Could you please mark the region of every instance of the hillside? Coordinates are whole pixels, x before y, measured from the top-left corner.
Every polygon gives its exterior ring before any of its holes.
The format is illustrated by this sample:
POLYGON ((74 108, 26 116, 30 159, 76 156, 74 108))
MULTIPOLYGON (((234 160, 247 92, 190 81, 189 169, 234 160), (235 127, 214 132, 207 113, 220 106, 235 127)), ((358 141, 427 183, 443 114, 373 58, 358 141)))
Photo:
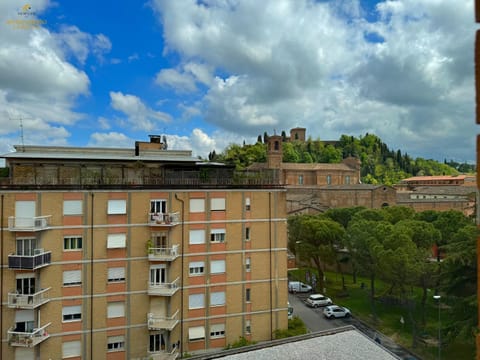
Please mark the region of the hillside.
MULTIPOLYGON (((348 156, 354 156, 361 159, 361 178, 363 183, 392 185, 405 178, 424 175, 457 175, 461 173, 475 173, 475 165, 445 160, 443 163, 431 159, 413 158, 400 150, 392 150, 377 136, 369 133, 359 137, 342 135, 338 141, 323 142, 319 139, 315 140, 309 138, 305 141, 289 141, 284 136, 283 149, 283 162, 304 163, 338 163, 348 156)), ((244 169, 255 162, 266 162, 266 143, 267 137, 265 133, 263 137, 259 136, 256 144, 250 145, 244 143, 244 145, 232 144, 220 154, 213 152, 209 154, 209 160, 234 164, 239 169, 244 169)))

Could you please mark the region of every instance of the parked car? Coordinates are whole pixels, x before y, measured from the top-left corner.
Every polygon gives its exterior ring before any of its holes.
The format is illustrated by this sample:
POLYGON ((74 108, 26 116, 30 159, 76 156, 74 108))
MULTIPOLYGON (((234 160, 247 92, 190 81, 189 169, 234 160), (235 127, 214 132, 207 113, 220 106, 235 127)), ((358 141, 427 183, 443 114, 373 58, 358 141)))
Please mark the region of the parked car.
POLYGON ((311 286, 298 281, 292 281, 288 283, 288 289, 290 293, 307 293, 312 291, 312 287, 311 286))
POLYGON ((333 304, 331 299, 321 294, 312 294, 307 298, 305 302, 308 306, 316 308, 316 307, 323 306, 331 305, 333 304))
POLYGON ((291 319, 293 319, 293 314, 294 310, 292 306, 291 306, 289 302, 287 303, 288 305, 288 317, 289 321, 291 319))
POLYGON ((336 305, 329 305, 331 306, 326 306, 323 311, 324 316, 329 319, 336 318, 343 318, 350 317, 351 313, 349 309, 336 305))

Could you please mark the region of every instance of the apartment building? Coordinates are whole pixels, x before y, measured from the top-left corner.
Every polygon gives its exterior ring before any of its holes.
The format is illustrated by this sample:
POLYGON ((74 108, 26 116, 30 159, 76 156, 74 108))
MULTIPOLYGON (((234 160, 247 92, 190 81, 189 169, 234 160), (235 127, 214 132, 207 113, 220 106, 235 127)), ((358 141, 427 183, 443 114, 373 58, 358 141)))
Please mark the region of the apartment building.
POLYGON ((8 169, 0 180, 1 250, 0 284, 2 305, 0 323, 1 359, 174 359, 186 354, 221 349, 243 337, 256 342, 273 339, 274 330, 287 328, 287 254, 285 189, 280 185, 273 171, 240 173, 228 166, 198 162, 189 151, 167 150, 159 136, 151 136, 150 142, 136 142, 134 149, 16 146, 14 152, 3 155, 8 169))

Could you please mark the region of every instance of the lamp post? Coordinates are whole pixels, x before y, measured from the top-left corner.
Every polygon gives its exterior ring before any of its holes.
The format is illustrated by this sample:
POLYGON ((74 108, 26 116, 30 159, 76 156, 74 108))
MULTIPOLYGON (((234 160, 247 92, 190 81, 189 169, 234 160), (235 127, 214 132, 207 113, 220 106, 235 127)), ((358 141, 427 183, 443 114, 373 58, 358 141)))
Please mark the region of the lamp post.
POLYGON ((440 308, 440 304, 441 296, 437 294, 432 297, 437 301, 438 301, 438 359, 440 360, 441 358, 441 327, 440 308))

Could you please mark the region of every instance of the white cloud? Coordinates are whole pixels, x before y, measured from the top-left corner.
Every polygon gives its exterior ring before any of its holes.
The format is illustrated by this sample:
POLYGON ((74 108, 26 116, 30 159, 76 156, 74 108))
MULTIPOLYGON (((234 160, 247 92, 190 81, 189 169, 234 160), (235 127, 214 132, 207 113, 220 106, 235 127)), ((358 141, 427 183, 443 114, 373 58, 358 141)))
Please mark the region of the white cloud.
POLYGON ((186 73, 181 73, 174 69, 162 69, 156 76, 155 83, 159 85, 167 85, 171 87, 180 92, 189 92, 196 91, 197 89, 194 78, 190 74, 186 73))
POLYGON ((129 148, 133 148, 134 141, 129 138, 129 137, 122 133, 115 132, 103 133, 95 132, 90 135, 90 139, 87 146, 92 147, 108 147, 129 148))
POLYGON ((171 117, 169 114, 159 111, 155 111, 144 104, 138 96, 111 91, 110 94, 111 104, 112 108, 126 115, 127 116, 126 120, 129 126, 134 129, 139 130, 151 131, 157 128, 160 122, 163 123, 171 121, 171 117))
POLYGON ((163 78, 158 82, 187 90, 199 89, 199 82, 207 87, 200 106, 206 121, 224 131, 254 137, 260 133, 277 131, 303 125, 313 138, 337 139, 343 134, 358 136, 368 132, 377 134, 390 146, 417 156, 474 160, 473 44, 474 40, 473 1, 453 2, 449 0, 403 0, 378 2, 375 13, 367 13, 359 1, 343 1, 313 2, 305 0, 226 1, 154 0, 152 4, 162 24, 165 45, 164 53, 179 55, 178 66, 158 73, 176 75, 163 78), (194 67, 198 64, 208 70, 205 77, 194 67))

